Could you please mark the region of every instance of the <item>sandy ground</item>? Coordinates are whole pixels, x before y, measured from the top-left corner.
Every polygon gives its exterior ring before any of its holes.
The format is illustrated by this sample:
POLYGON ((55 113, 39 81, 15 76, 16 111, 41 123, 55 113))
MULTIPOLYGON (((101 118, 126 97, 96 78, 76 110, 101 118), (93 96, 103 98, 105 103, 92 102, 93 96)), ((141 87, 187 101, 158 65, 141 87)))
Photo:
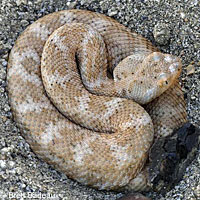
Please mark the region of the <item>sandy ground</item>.
MULTIPOLYGON (((15 196, 16 199, 24 199, 30 195, 35 195, 36 199, 41 199, 42 194, 45 200, 49 193, 57 199, 82 200, 114 200, 124 195, 122 193, 118 193, 98 191, 81 185, 74 181, 69 179, 64 175, 56 171, 43 162, 39 160, 31 150, 29 146, 21 136, 14 122, 13 122, 6 91, 6 71, 8 56, 9 52, 20 33, 30 24, 39 18, 45 15, 59 10, 75 8, 84 9, 100 12, 112 17, 132 30, 142 35, 147 38, 165 52, 180 56, 183 63, 183 71, 181 79, 183 89, 187 103, 188 116, 188 120, 200 128, 200 19, 200 2, 196 0, 175 1, 171 0, 117 0, 113 1, 109 0, 87 0, 69 1, 38 0, 34 1, 30 0, 1 0, 0 3, 0 131, 1 135, 0 140, 0 199, 8 199, 15 196), (163 41, 158 37, 155 42, 153 35, 153 31, 162 36, 167 43, 163 46, 163 41)), ((195 200, 200 199, 200 150, 197 157, 188 168, 182 181, 172 190, 164 196, 154 193, 148 193, 147 195, 156 200, 162 200, 166 199, 173 200, 195 200)))

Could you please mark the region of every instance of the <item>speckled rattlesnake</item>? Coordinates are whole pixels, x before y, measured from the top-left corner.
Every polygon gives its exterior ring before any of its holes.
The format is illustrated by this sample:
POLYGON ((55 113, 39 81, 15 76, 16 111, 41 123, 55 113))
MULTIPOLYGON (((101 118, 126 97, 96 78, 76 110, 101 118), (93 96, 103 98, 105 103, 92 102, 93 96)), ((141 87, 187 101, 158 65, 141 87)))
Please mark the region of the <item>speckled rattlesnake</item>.
POLYGON ((159 53, 157 49, 143 37, 131 32, 126 28, 114 20, 101 14, 88 11, 74 10, 54 12, 38 20, 27 28, 18 39, 10 54, 7 77, 9 98, 14 117, 23 135, 39 158, 44 160, 80 183, 100 189, 112 190, 123 188, 138 190, 145 190, 148 184, 146 167, 145 163, 148 156, 148 152, 153 140, 153 136, 158 137, 169 135, 173 129, 181 126, 186 120, 185 105, 182 92, 177 79, 181 70, 181 65, 179 59, 173 56, 159 53), (133 101, 145 104, 146 112, 142 106, 133 101), (114 81, 111 74, 113 70, 114 81), (106 72, 108 68, 111 73, 106 72))

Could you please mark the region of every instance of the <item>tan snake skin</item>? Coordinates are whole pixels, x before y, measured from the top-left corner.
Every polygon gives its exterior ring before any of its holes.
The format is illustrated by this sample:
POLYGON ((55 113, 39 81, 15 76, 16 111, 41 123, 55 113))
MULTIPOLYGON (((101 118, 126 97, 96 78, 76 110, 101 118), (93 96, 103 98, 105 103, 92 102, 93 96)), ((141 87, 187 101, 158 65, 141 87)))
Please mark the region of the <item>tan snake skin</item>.
POLYGON ((180 76, 181 67, 180 60, 174 56, 161 54, 150 42, 135 33, 131 33, 128 29, 114 20, 101 14, 88 11, 74 10, 67 10, 54 13, 41 18, 27 28, 18 39, 10 54, 7 77, 9 98, 14 117, 24 137, 38 157, 44 160, 69 177, 83 184, 102 190, 115 190, 119 189, 144 190, 148 189, 148 175, 146 161, 148 157, 148 153, 154 138, 166 136, 186 122, 186 110, 182 92, 176 77, 180 76), (145 109, 137 103, 145 104, 145 109))

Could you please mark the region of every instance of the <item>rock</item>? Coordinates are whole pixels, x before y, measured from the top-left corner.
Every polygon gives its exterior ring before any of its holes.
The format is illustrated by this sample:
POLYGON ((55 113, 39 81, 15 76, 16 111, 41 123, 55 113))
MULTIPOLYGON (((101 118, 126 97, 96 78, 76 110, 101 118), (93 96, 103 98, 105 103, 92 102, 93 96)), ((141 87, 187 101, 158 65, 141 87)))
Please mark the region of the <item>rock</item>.
POLYGON ((156 42, 157 43, 161 45, 165 45, 169 42, 170 36, 170 31, 168 26, 166 26, 168 25, 163 23, 159 23, 154 27, 153 34, 154 38, 156 42))
POLYGON ((187 75, 193 74, 195 72, 195 68, 194 65, 191 64, 186 67, 187 73, 187 75))
POLYGON ((156 141, 151 149, 149 157, 150 162, 149 173, 149 177, 153 190, 159 192, 163 194, 171 189, 182 179, 187 167, 188 167, 191 162, 195 157, 197 153, 200 141, 200 129, 199 129, 190 123, 185 123, 182 127, 172 133, 172 135, 165 138, 161 138, 156 141))

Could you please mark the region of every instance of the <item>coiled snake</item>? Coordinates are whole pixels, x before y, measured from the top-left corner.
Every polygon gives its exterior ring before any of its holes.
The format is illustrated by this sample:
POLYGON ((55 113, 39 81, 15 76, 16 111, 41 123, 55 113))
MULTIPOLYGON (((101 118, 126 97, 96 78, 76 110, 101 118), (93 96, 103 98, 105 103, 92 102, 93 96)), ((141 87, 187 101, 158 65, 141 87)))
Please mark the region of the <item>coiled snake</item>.
POLYGON ((173 130, 186 122, 186 110, 182 92, 177 79, 181 71, 181 64, 179 58, 168 54, 162 54, 148 41, 112 19, 101 14, 80 10, 67 10, 50 14, 41 18, 27 28, 17 40, 10 54, 7 77, 9 98, 14 117, 23 135, 35 153, 41 158, 69 177, 81 183, 99 189, 111 190, 124 189, 145 190, 148 186, 147 157, 154 138, 164 137, 171 134, 173 130))

